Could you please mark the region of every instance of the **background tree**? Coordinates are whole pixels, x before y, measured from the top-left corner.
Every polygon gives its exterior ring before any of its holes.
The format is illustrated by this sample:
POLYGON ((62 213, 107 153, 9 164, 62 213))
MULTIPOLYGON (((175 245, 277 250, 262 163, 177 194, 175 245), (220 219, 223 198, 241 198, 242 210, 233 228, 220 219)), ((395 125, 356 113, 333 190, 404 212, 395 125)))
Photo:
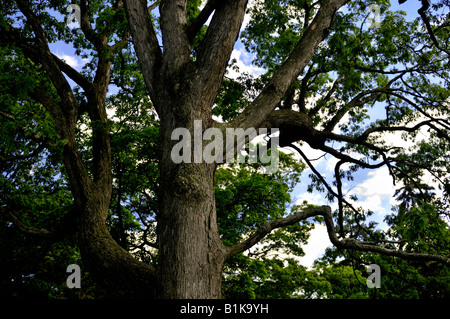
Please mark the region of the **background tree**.
MULTIPOLYGON (((448 192, 448 58, 444 51, 446 24, 432 40, 419 19, 407 23, 402 14, 389 11, 389 2, 377 0, 382 18, 378 28, 365 27, 367 1, 256 1, 249 10, 251 20, 241 38, 267 72, 257 79, 247 76, 234 81, 224 76, 247 9, 247 0, 214 1, 162 1, 148 6, 147 1, 80 1, 80 28, 69 29, 62 19, 68 4, 64 1, 32 2, 21 0, 1 2, 0 43, 4 54, 2 60, 2 145, 0 162, 2 166, 2 230, 18 244, 9 253, 18 257, 36 250, 47 257, 61 241, 75 249, 56 264, 79 258, 103 293, 126 297, 220 298, 224 271, 224 296, 293 296, 296 284, 306 280, 305 270, 291 260, 285 266, 279 258, 252 259, 242 253, 258 244, 252 254, 263 255, 266 249, 282 248, 301 256, 298 244, 306 241, 311 225, 305 221, 314 217, 326 224, 330 240, 339 251, 368 252, 411 260, 422 265, 428 261, 445 269, 448 262, 448 226, 441 220, 448 206, 420 202, 398 209, 392 220, 392 234, 375 231, 374 225, 365 222, 371 208, 356 208, 355 198, 346 194, 344 179, 351 181, 357 171, 387 167, 394 180, 419 189, 424 172, 434 177, 437 204, 446 195, 438 193, 440 187, 448 192), (310 191, 324 191, 328 201, 336 201, 338 208, 333 212, 326 202, 289 207, 289 193, 304 166, 288 158, 278 174, 262 177, 254 172, 258 167, 218 169, 218 163, 174 163, 171 157, 173 129, 183 127, 194 133, 194 120, 202 120, 202 130, 213 127, 225 132, 227 128, 280 128, 280 146, 294 149, 313 173, 310 191), (89 59, 81 73, 51 52, 51 44, 60 40, 73 45, 77 55, 89 59), (305 144, 336 159, 333 181, 325 180, 305 152, 305 144), (401 132, 412 147, 388 144, 387 133, 401 132), (17 233, 17 229, 40 238, 35 250, 17 233), (413 241, 428 232, 434 233, 435 242, 413 241), (430 138, 423 142, 417 132, 426 127, 430 138), (419 224, 407 222, 403 215, 417 216, 419 224), (247 282, 249 289, 239 290, 238 282, 247 282), (118 93, 106 98, 113 84, 118 93), (134 49, 141 68, 136 68, 134 49), (419 234, 410 227, 421 225, 419 234), (384 109, 383 117, 372 111, 384 109), (237 267, 245 271, 236 277, 237 267), (107 114, 110 106, 116 117, 107 114), (221 114, 223 122, 212 117, 221 114)), ((355 290, 355 294, 335 293, 346 297, 364 295, 355 290)), ((311 295, 331 295, 309 289, 311 295)))

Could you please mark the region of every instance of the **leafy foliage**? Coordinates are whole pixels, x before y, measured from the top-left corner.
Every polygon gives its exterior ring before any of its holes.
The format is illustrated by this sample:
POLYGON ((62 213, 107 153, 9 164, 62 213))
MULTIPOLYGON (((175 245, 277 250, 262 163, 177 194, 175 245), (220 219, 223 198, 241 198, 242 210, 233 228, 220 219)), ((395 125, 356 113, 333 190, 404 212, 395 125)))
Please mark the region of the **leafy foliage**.
MULTIPOLYGON (((307 114, 317 129, 344 134, 346 138, 327 144, 342 155, 355 157, 348 169, 337 170, 332 185, 336 188, 341 180, 353 181, 356 172, 383 158, 395 158, 395 162, 386 162, 394 179, 402 186, 397 193, 398 204, 386 219, 389 229, 382 233, 370 219, 373 213, 369 208, 346 207, 334 213, 334 220, 343 225, 339 230, 356 240, 378 242, 382 246, 414 253, 450 255, 449 208, 449 97, 448 55, 432 45, 419 19, 407 21, 403 12, 390 12, 388 0, 369 1, 380 6, 381 22, 377 29, 365 26, 367 1, 357 0, 338 12, 328 37, 317 50, 309 64, 292 85, 279 105, 281 109, 297 109, 307 114), (408 148, 389 144, 381 128, 414 125, 424 118, 430 120, 426 139, 418 139, 424 132, 404 130, 403 142, 413 144, 408 148), (375 130, 364 144, 347 142, 362 135, 369 129, 375 130), (430 174, 438 188, 421 182, 425 173, 430 174)), ((55 88, 41 66, 14 45, 1 43, 0 50, 0 208, 0 282, 3 296, 51 298, 101 298, 104 294, 87 272, 83 272, 83 290, 70 290, 65 286, 66 266, 72 263, 83 265, 76 242, 76 233, 69 231, 61 241, 26 237, 10 219, 6 207, 27 227, 51 230, 69 214, 73 201, 62 157, 65 141, 60 139, 54 120, 45 105, 36 102, 36 94, 44 92, 55 101, 60 100, 55 88)), ((80 73, 93 80, 99 58, 105 56, 112 61, 110 90, 107 100, 110 122, 113 182, 113 191, 107 224, 114 239, 137 258, 149 264, 157 265, 158 167, 158 119, 148 96, 138 62, 130 44, 113 55, 109 52, 98 52, 80 29, 69 29, 61 18, 66 12, 67 1, 36 2, 33 6, 50 43, 71 43, 77 56, 87 60, 80 73)), ((304 221, 274 231, 249 251, 235 256, 226 263, 223 275, 223 296, 227 298, 449 298, 450 270, 446 265, 403 260, 371 253, 331 249, 309 270, 298 262, 315 222, 304 221), (381 267, 383 289, 367 289, 365 266, 373 263, 381 267)), ((306 179, 306 163, 280 152, 280 169, 273 175, 260 174, 261 164, 229 164, 218 169, 214 178, 218 225, 222 240, 228 246, 238 243, 269 221, 284 217, 311 204, 293 206, 292 195, 295 186, 306 179)), ((225 77, 216 99, 213 114, 225 121, 233 119, 255 99, 266 81, 288 57, 316 14, 319 2, 307 0, 271 1, 256 1, 249 11, 251 19, 241 38, 247 49, 255 55, 255 64, 266 69, 267 73, 259 77, 243 74, 237 80, 225 77)), ((90 1, 89 17, 96 32, 107 34, 108 44, 119 41, 129 32, 124 9, 112 10, 113 1, 90 1)), ((86 116, 86 92, 76 85, 73 90, 81 112, 77 127, 77 143, 84 162, 92 170, 92 124, 86 116)), ((1 1, 0 32, 14 31, 24 38, 34 38, 30 26, 20 14, 14 1, 1 1)), ((312 174, 308 191, 324 192, 330 201, 337 198, 317 174, 312 174)), ((193 41, 191 57, 193 61, 208 29, 204 25, 193 41)), ((199 15, 202 1, 188 1, 188 22, 199 15)), ((448 26, 436 29, 436 38, 448 46, 448 26)), ((154 24, 158 26, 158 17, 153 13, 154 24)), ((432 23, 439 23, 438 16, 432 17, 432 23)))

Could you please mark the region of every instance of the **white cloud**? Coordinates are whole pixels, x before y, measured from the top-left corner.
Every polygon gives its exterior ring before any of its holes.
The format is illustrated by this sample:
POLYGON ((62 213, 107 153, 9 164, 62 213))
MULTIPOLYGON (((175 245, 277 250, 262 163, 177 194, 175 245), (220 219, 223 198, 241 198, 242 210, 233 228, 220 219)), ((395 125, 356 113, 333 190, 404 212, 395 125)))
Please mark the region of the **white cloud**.
MULTIPOLYGON (((326 170, 333 173, 334 174, 336 164, 339 162, 339 159, 333 156, 327 154, 326 157, 327 157, 326 162, 326 170)), ((344 164, 342 164, 340 168, 343 169, 344 169, 344 164)))
POLYGON ((329 239, 327 230, 325 225, 319 224, 315 224, 315 228, 311 232, 311 234, 307 244, 302 247, 305 253, 305 256, 299 258, 299 262, 304 266, 310 268, 313 266, 313 262, 320 257, 324 253, 326 248, 332 245, 329 239))
POLYGON ((368 174, 369 178, 359 184, 352 190, 352 194, 356 195, 360 199, 357 206, 361 206, 365 209, 369 209, 372 211, 380 213, 387 213, 387 208, 383 203, 384 200, 389 199, 390 204, 395 204, 395 200, 394 195, 395 191, 399 186, 398 184, 395 186, 387 168, 383 167, 376 170, 370 171, 368 174))
MULTIPOLYGON (((310 232, 310 236, 307 243, 301 246, 305 254, 304 256, 300 257, 291 254, 281 253, 273 251, 269 251, 266 256, 268 258, 276 257, 287 258, 292 258, 296 260, 301 265, 308 268, 312 268, 314 261, 322 256, 326 248, 333 246, 329 239, 327 230, 325 225, 319 224, 315 224, 315 228, 310 232)), ((244 252, 244 256, 250 252, 254 252, 265 247, 260 243, 244 252)))
POLYGON ((308 193, 310 192, 305 192, 295 197, 296 201, 295 200, 295 205, 300 205, 305 201, 306 201, 310 204, 317 205, 323 205, 326 203, 326 199, 324 198, 323 193, 318 192, 308 193))
POLYGON ((56 53, 55 55, 59 58, 63 60, 69 65, 74 68, 76 68, 80 66, 80 64, 77 57, 72 56, 62 53, 56 53))
POLYGON ((247 73, 251 75, 256 76, 260 75, 266 71, 262 68, 251 64, 253 58, 251 54, 246 51, 243 47, 241 50, 234 49, 232 53, 231 58, 236 60, 236 65, 239 69, 239 72, 230 67, 228 70, 227 76, 233 79, 237 78, 243 73, 247 73))

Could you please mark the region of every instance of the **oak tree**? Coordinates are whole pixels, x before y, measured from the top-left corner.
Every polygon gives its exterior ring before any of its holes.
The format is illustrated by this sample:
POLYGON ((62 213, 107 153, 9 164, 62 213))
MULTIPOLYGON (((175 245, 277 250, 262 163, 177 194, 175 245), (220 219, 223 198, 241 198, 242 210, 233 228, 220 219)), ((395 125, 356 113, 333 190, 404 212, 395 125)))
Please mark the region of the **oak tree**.
MULTIPOLYGON (((373 233, 363 222, 370 209, 356 207, 355 199, 346 195, 344 179, 352 180, 354 172, 387 167, 394 181, 418 185, 425 173, 430 174, 444 195, 449 191, 448 160, 449 139, 448 25, 439 18, 424 26, 419 19, 407 21, 401 13, 390 11, 388 1, 309 0, 295 1, 253 1, 250 7, 247 0, 206 1, 164 0, 150 4, 143 0, 79 1, 79 28, 71 29, 59 18, 66 13, 67 1, 1 0, 0 43, 3 51, 2 128, 8 138, 1 140, 2 185, 1 212, 25 233, 58 243, 69 229, 75 232, 83 263, 109 294, 131 298, 220 298, 222 272, 227 261, 259 243, 275 230, 287 227, 293 235, 308 231, 300 222, 316 217, 326 224, 330 241, 339 250, 369 252, 423 262, 449 263, 448 249, 411 249, 402 240, 412 240, 408 232, 397 229, 399 240, 391 240, 387 234, 373 233), (312 171, 311 191, 324 191, 329 201, 336 200, 338 208, 333 212, 326 202, 295 206, 289 213, 272 206, 265 218, 246 219, 246 211, 253 205, 241 205, 252 196, 243 196, 237 208, 225 195, 239 196, 230 189, 221 195, 215 188, 216 171, 223 161, 176 163, 171 156, 176 142, 171 134, 178 128, 187 129, 193 139, 198 120, 202 122, 201 133, 213 127, 226 135, 227 129, 280 128, 279 146, 293 148, 312 171), (157 260, 151 263, 140 260, 128 252, 122 198, 126 193, 139 193, 157 217, 146 225, 155 233, 153 242, 143 243, 157 249, 157 260), (240 37, 266 72, 262 77, 241 82, 224 78, 236 40, 240 37), (107 111, 108 91, 112 84, 123 94, 116 103, 129 99, 123 126, 112 124, 107 111), (83 72, 78 71, 52 51, 52 44, 61 40, 74 46, 77 54, 90 60, 83 72), (146 169, 158 169, 157 173, 147 174, 138 166, 151 157, 142 154, 134 156, 119 146, 126 146, 126 134, 114 139, 114 135, 127 132, 147 147, 132 149, 155 152, 158 166, 146 165, 146 169), (335 159, 333 181, 327 181, 304 151, 306 145, 335 159), (233 216, 234 211, 244 223, 241 236, 226 238, 224 226, 233 216), (366 26, 368 4, 376 4, 380 9, 381 21, 376 27, 366 26), (58 202, 50 220, 37 220, 36 216, 53 198, 58 202), (114 239, 107 226, 108 213, 115 209, 119 236, 114 239), (402 131, 403 144, 391 145, 385 136, 402 131), (239 89, 228 103, 226 86, 239 89), (241 29, 246 11, 252 19, 242 34, 241 29), (385 110, 383 117, 373 116, 370 111, 385 110), (428 140, 420 140, 422 130, 427 128, 428 140), (133 68, 134 49, 140 68, 133 68), (145 84, 145 94, 140 90, 141 78, 145 84), (45 171, 47 175, 36 175, 37 169, 45 171), (145 188, 154 183, 153 193, 145 188), (132 178, 136 183, 122 183, 132 178)), ((245 175, 232 186, 238 189, 246 180, 245 175)), ((276 182, 267 194, 277 193, 276 182)), ((448 212, 444 209, 435 217, 440 219, 448 212)))

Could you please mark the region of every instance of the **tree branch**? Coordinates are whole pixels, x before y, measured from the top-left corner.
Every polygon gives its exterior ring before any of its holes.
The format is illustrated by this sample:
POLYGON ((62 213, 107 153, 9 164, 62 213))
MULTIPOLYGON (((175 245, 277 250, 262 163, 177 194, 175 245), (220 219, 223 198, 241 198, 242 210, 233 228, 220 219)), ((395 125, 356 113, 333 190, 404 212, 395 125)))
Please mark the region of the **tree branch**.
POLYGON ((148 7, 148 11, 152 11, 153 10, 159 6, 161 2, 161 0, 157 0, 159 1, 156 1, 148 7))
MULTIPOLYGON (((341 202, 346 204, 353 212, 357 214, 358 212, 346 199, 342 197, 342 193, 338 191, 338 193, 336 193, 326 181, 324 177, 320 174, 311 162, 306 156, 302 150, 293 144, 292 143, 289 147, 293 148, 295 150, 301 155, 303 159, 313 172, 320 181, 325 187, 331 195, 338 199, 341 202)), ((339 219, 339 221, 340 227, 343 228, 341 224, 339 219)), ((342 208, 340 206, 340 213, 342 208)))
POLYGON ((0 154, 0 163, 4 163, 22 160, 32 158, 38 155, 44 150, 45 146, 44 144, 40 144, 39 146, 30 153, 27 155, 18 155, 8 156, 6 157, 0 154))
POLYGON ((232 121, 232 126, 246 129, 250 127, 260 127, 261 123, 265 120, 278 104, 292 83, 299 75, 312 58, 318 46, 327 36, 332 25, 336 11, 345 4, 349 0, 331 0, 324 1, 314 19, 305 31, 302 37, 295 47, 292 53, 279 69, 278 69, 259 95, 245 110, 232 121))
POLYGON ((164 49, 163 54, 163 69, 169 77, 175 73, 180 71, 181 67, 190 61, 190 43, 187 34, 187 22, 186 9, 187 1, 183 0, 173 0, 169 1, 161 1, 159 8, 160 14, 160 23, 163 45, 164 49))
MULTIPOLYGON (((261 127, 270 128, 280 128, 280 147, 289 146, 294 142, 301 141, 307 142, 313 148, 322 150, 338 157, 338 158, 350 160, 330 147, 324 144, 327 139, 341 142, 345 142, 357 145, 363 145, 376 152, 383 153, 388 151, 367 142, 366 141, 371 134, 378 132, 393 132, 397 131, 414 132, 424 125, 436 129, 433 123, 440 123, 441 119, 432 119, 423 121, 411 127, 403 126, 379 126, 369 128, 356 137, 351 137, 330 132, 322 131, 315 129, 309 116, 306 114, 292 110, 283 110, 274 110, 261 125, 261 127)), ((369 164, 354 160, 350 161, 354 163, 359 163, 366 166, 369 164)))
POLYGON ((254 232, 248 239, 242 242, 227 248, 226 256, 225 259, 227 259, 250 248, 256 244, 260 241, 274 229, 283 227, 294 224, 313 216, 326 215, 330 210, 330 208, 326 206, 316 207, 307 209, 296 213, 285 218, 280 219, 276 219, 267 223, 254 232))
POLYGON ((213 104, 223 79, 224 74, 240 30, 244 17, 247 4, 247 0, 231 0, 221 2, 215 7, 215 12, 199 50, 196 62, 199 75, 199 81, 197 85, 200 90, 199 95, 203 97, 205 105, 211 107, 213 104))
POLYGON ((267 128, 280 128, 279 145, 282 147, 291 145, 291 143, 302 140, 306 142, 315 148, 318 148, 325 143, 325 134, 322 132, 315 129, 311 120, 307 114, 287 109, 273 111, 269 114, 264 122, 262 122, 260 127, 267 128))
POLYGON ((107 40, 106 36, 97 34, 94 30, 89 20, 89 16, 88 9, 87 0, 81 0, 80 4, 81 14, 80 19, 81 17, 80 25, 81 29, 86 37, 94 46, 99 53, 102 52, 103 48, 107 45, 107 40))
POLYGON ((61 106, 65 109, 61 112, 64 116, 71 124, 74 128, 77 118, 77 104, 71 88, 65 77, 62 73, 49 48, 45 33, 39 20, 29 6, 29 2, 22 0, 17 0, 18 7, 27 19, 27 20, 31 25, 36 36, 39 50, 40 61, 51 80, 62 100, 61 106))
MULTIPOLYGON (((39 64, 43 64, 40 58, 40 52, 41 48, 31 44, 29 44, 30 40, 28 39, 22 38, 18 35, 19 33, 11 26, 7 27, 11 30, 9 31, 2 30, 0 38, 0 41, 6 44, 11 43, 20 48, 26 57, 39 64)), ((58 57, 52 53, 52 57, 62 72, 63 72, 88 93, 92 88, 92 83, 83 75, 69 65, 63 61, 58 57)))
POLYGON ((324 129, 325 132, 331 132, 334 128, 348 111, 357 106, 362 106, 369 102, 374 101, 384 93, 388 93, 391 92, 390 86, 397 80, 401 78, 404 74, 410 70, 410 68, 390 80, 387 85, 381 88, 378 88, 361 92, 355 96, 352 100, 337 111, 335 115, 326 125, 324 129), (368 96, 363 99, 367 94, 368 96))
POLYGON ((346 249, 379 253, 383 255, 399 257, 407 260, 428 261, 434 261, 449 264, 450 258, 445 256, 406 252, 400 250, 390 249, 379 246, 375 243, 358 241, 353 238, 345 238, 341 239, 337 236, 331 213, 331 208, 328 206, 321 206, 306 209, 298 212, 285 218, 273 220, 267 223, 261 227, 246 240, 228 248, 225 256, 225 260, 254 246, 274 229, 292 225, 311 217, 318 216, 322 216, 324 220, 331 243, 339 249, 346 249))
MULTIPOLYGON (((30 93, 30 96, 40 102, 49 112, 55 121, 55 126, 60 138, 66 140, 63 154, 65 166, 67 170, 73 192, 81 196, 74 196, 81 201, 86 198, 86 194, 91 191, 90 186, 90 179, 86 168, 78 151, 75 136, 75 128, 78 117, 78 105, 76 101, 72 90, 67 80, 61 70, 59 64, 64 68, 68 69, 62 62, 51 53, 48 44, 43 28, 38 18, 29 6, 29 3, 23 0, 17 0, 18 7, 27 19, 31 26, 36 37, 33 42, 37 44, 34 48, 37 49, 36 55, 33 59, 38 60, 49 77, 57 91, 61 101, 57 102, 50 97, 42 88, 35 86, 30 93)), ((31 46, 26 47, 31 49, 31 46)))
POLYGON ((377 99, 384 92, 381 90, 379 90, 374 90, 361 92, 348 103, 338 110, 335 115, 325 126, 324 131, 327 132, 331 132, 334 128, 345 115, 348 111, 357 106, 361 106, 369 102, 377 99), (362 99, 365 95, 369 95, 363 99, 362 99))
POLYGON ((196 18, 192 21, 188 27, 188 28, 187 32, 190 43, 192 43, 192 42, 195 37, 195 36, 206 22, 212 13, 217 7, 220 3, 222 1, 218 0, 209 0, 206 4, 205 6, 196 18))
POLYGON ((33 228, 29 226, 24 223, 16 216, 11 212, 4 207, 0 207, 0 213, 9 215, 9 216, 11 220, 18 229, 24 233, 25 233, 32 236, 44 238, 51 238, 53 235, 53 233, 47 230, 33 228))
POLYGON ((130 36, 130 33, 127 31, 126 33, 125 31, 121 39, 122 40, 120 40, 110 47, 111 51, 114 55, 121 51, 124 47, 128 44, 130 36))
POLYGON ((429 21, 425 13, 429 7, 430 3, 429 4, 428 0, 423 0, 425 1, 422 1, 423 6, 418 10, 418 12, 422 19, 426 27, 428 33, 433 43, 440 51, 444 52, 448 55, 450 56, 450 51, 440 46, 435 36, 429 21))
POLYGON ((56 56, 57 55, 52 54, 52 55, 62 72, 63 72, 76 83, 86 92, 90 92, 93 88, 92 83, 83 75, 66 63, 56 56))
MULTIPOLYGON (((125 5, 127 17, 132 35, 134 46, 141 68, 145 82, 152 100, 155 100, 156 90, 156 74, 162 62, 162 54, 150 16, 147 9, 147 1, 143 0, 125 0, 125 5)), ((158 109, 158 104, 154 106, 158 109)))
POLYGON ((317 101, 315 106, 308 111, 308 114, 311 116, 316 115, 323 106, 329 101, 336 90, 338 86, 338 85, 345 77, 344 75, 340 75, 334 82, 331 88, 326 95, 326 96, 317 101))

